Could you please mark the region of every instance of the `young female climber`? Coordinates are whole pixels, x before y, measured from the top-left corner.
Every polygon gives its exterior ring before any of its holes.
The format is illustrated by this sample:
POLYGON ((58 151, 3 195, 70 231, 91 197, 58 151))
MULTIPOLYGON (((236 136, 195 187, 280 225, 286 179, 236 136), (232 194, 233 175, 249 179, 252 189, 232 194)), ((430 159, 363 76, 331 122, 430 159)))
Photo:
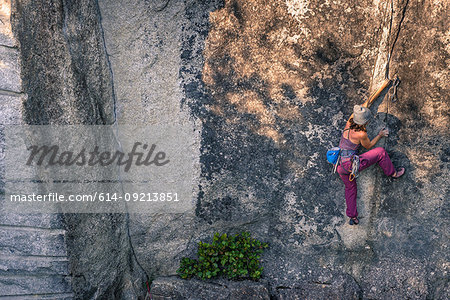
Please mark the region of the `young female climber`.
MULTIPOLYGON (((372 116, 369 108, 375 98, 367 100, 364 104, 354 106, 353 113, 347 122, 340 140, 339 147, 341 150, 341 162, 337 169, 338 172, 345 185, 346 215, 350 218, 349 223, 351 225, 359 223, 356 201, 357 199, 357 185, 356 180, 350 176, 352 167, 352 155, 357 154, 360 144, 367 149, 371 149, 383 136, 388 136, 389 132, 387 129, 382 129, 374 139, 370 140, 367 135, 366 126, 372 116)), ((376 163, 381 167, 386 176, 391 176, 397 179, 405 173, 405 168, 401 167, 396 171, 385 149, 381 147, 378 147, 359 155, 360 162, 359 171, 361 171, 376 163)))

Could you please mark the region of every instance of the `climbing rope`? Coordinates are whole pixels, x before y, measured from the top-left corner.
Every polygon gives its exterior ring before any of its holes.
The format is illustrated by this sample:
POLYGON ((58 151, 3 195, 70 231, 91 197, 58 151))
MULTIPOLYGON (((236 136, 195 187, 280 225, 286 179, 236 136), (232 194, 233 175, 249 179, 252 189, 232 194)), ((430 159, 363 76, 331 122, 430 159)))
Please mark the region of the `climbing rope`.
MULTIPOLYGON (((392 55, 396 40, 394 42, 391 48, 390 45, 390 40, 392 29, 393 16, 394 12, 393 5, 393 0, 390 1, 391 4, 391 8, 389 26, 388 38, 387 42, 388 50, 390 47, 390 50, 388 54, 388 58, 386 63, 385 72, 385 79, 389 79, 389 70, 391 57, 392 55)), ((386 5, 386 9, 388 8, 386 5)))
MULTIPOLYGON (((387 44, 390 50, 388 54, 388 58, 386 63, 385 72, 385 79, 390 80, 389 75, 389 71, 390 63, 394 48, 399 36, 401 25, 404 19, 405 15, 406 8, 408 4, 409 0, 407 0, 402 13, 402 17, 399 23, 398 29, 396 33, 395 38, 391 47, 390 41, 392 30, 392 26, 394 13, 394 9, 393 0, 390 0, 390 15, 389 28, 387 44)), ((392 87, 393 91, 391 97, 388 98, 387 103, 386 114, 384 124, 388 124, 389 107, 391 102, 394 102, 398 100, 397 95, 397 88, 400 83, 400 80, 397 74, 392 82, 392 87)), ((388 137, 386 137, 385 144, 385 148, 387 148, 388 137)), ((389 8, 386 6, 386 10, 389 8)))
MULTIPOLYGON (((387 59, 385 78, 389 80, 389 73, 390 59, 391 59, 394 48, 399 36, 402 24, 406 14, 406 10, 409 2, 409 0, 406 0, 402 13, 402 15, 401 19, 399 23, 398 29, 396 33, 395 38, 389 53, 388 56, 388 61, 387 59)), ((388 40, 388 47, 390 44, 390 39, 392 27, 393 15, 394 13, 393 0, 391 0, 391 7, 390 22, 388 40)))
MULTIPOLYGON (((387 45, 390 49, 389 54, 388 52, 388 57, 385 68, 385 79, 390 80, 389 76, 389 72, 390 62, 394 47, 395 44, 395 40, 392 46, 391 48, 390 45, 390 40, 392 29, 392 25, 394 12, 393 5, 393 0, 391 0, 390 3, 390 9, 391 7, 390 13, 389 30, 387 40, 387 45)), ((388 123, 389 108, 390 100, 390 99, 388 99, 387 102, 386 113, 384 123, 386 127, 388 123)), ((386 136, 385 139, 384 147, 387 151, 388 141, 388 136, 386 136)), ((388 5, 386 5, 386 10, 388 9, 388 5)), ((396 87, 395 90, 396 92, 396 87)))

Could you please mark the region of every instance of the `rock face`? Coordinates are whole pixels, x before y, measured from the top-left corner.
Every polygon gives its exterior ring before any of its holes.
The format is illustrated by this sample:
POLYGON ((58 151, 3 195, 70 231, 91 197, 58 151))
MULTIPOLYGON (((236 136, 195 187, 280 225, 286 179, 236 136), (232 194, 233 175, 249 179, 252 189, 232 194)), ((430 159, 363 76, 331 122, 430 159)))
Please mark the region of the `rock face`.
POLYGON ((1 299, 30 299, 40 297, 48 297, 48 299, 73 299, 71 280, 69 273, 67 251, 64 226, 60 215, 54 214, 26 214, 12 213, 3 209, 4 205, 7 200, 4 195, 6 166, 5 158, 5 127, 23 124, 24 114, 23 103, 28 99, 22 88, 21 71, 21 58, 17 41, 11 29, 10 16, 11 5, 10 1, 1 1, 0 6, 0 158, 0 295, 1 299))
MULTIPOLYGON (((80 2, 64 1, 37 2, 31 1, 14 1, 12 9, 12 26, 20 46, 21 69, 23 89, 28 96, 23 105, 24 113, 24 121, 28 124, 54 124, 58 125, 73 124, 95 125, 112 124, 114 120, 114 98, 112 78, 105 51, 103 38, 99 20, 98 6, 95 1, 84 1, 80 2)), ((68 262, 71 282, 70 287, 76 299, 115 299, 136 298, 133 287, 136 280, 141 288, 143 280, 139 272, 130 276, 134 263, 130 256, 127 223, 128 216, 121 214, 63 214, 59 219, 67 232, 62 243, 69 256, 68 262)))
MULTIPOLYGON (((175 274, 181 257, 194 255, 197 241, 209 239, 215 231, 234 233, 246 230, 271 245, 263 257, 264 275, 271 297, 284 299, 328 297, 383 299, 408 297, 416 299, 445 299, 449 297, 449 144, 449 88, 448 84, 449 36, 446 19, 449 4, 444 1, 360 1, 356 4, 345 1, 270 0, 178 1, 97 1, 82 0, 75 5, 69 1, 50 3, 17 1, 13 13, 22 63, 22 78, 28 99, 24 107, 27 122, 35 124, 108 124, 115 121, 121 124, 148 124, 156 120, 176 120, 192 130, 192 141, 199 149, 191 156, 195 171, 191 179, 196 209, 186 214, 144 216, 140 215, 66 216, 70 237, 68 244, 75 291, 80 298, 118 297, 124 287, 142 279, 133 264, 129 241, 133 246, 137 259, 151 278, 175 274), (324 158, 325 151, 338 143, 342 129, 355 104, 360 104, 382 84, 390 52, 388 76, 398 75, 401 80, 395 103, 386 90, 371 108, 376 117, 369 125, 369 137, 374 137, 383 126, 390 128, 390 136, 376 145, 386 148, 396 166, 405 166, 408 173, 398 180, 387 179, 376 166, 364 171, 358 179, 358 208, 361 225, 349 226, 345 214, 344 185, 324 158)), ((163 284, 156 280, 153 288, 178 298, 185 285, 171 278, 163 284)))
POLYGON ((223 281, 207 282, 196 280, 184 280, 179 278, 167 277, 162 277, 153 281, 151 288, 152 294, 152 299, 156 300, 175 299, 183 300, 184 299, 233 299, 240 300, 251 299, 266 300, 270 299, 270 295, 266 286, 260 283, 256 283, 251 281, 233 282, 222 280, 223 281))
POLYGON ((113 107, 111 82, 109 69, 107 65, 95 2, 91 1, 74 3, 67 1, 44 3, 32 3, 28 1, 13 2, 13 25, 20 43, 20 47, 22 58, 22 76, 24 88, 28 93, 28 98, 25 104, 26 120, 28 124, 110 124, 113 120, 113 107))

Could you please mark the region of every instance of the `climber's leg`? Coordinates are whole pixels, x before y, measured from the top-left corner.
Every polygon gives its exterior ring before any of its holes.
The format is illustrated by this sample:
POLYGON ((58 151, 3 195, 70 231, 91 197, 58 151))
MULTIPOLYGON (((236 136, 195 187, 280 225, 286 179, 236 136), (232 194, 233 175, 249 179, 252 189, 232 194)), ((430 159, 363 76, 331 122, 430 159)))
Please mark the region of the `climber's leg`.
POLYGON ((395 169, 385 149, 381 147, 378 147, 360 155, 360 163, 359 172, 370 166, 376 163, 381 167, 383 171, 386 176, 390 176, 395 173, 395 169))
MULTIPOLYGON (((338 172, 345 185, 345 191, 346 207, 347 205, 346 211, 346 215, 351 218, 356 217, 358 216, 357 207, 357 187, 356 180, 350 181, 349 178, 349 172, 346 172, 340 165, 338 168, 338 172)), ((344 167, 348 167, 351 165, 348 163, 344 163, 344 167)))

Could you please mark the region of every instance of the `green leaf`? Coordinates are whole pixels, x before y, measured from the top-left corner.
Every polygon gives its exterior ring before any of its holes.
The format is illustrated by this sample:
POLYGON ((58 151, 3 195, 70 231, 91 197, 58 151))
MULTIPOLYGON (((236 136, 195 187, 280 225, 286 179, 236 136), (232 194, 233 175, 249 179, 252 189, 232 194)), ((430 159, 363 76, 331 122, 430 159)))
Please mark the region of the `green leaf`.
POLYGON ((180 266, 177 270, 177 274, 182 278, 186 279, 195 276, 203 280, 221 275, 223 275, 231 279, 248 278, 257 279, 261 277, 262 266, 260 268, 260 254, 268 245, 252 238, 248 232, 233 235, 221 234, 217 232, 214 234, 212 243, 199 241, 197 253, 198 261, 184 256, 180 261, 180 266))

